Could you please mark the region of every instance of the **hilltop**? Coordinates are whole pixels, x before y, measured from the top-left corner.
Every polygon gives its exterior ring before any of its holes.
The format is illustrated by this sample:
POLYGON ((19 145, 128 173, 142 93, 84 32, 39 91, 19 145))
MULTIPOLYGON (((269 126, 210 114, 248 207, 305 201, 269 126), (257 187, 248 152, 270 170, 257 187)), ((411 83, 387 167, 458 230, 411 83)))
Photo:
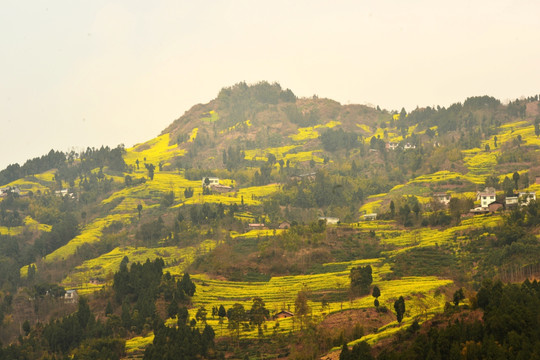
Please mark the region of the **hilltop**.
POLYGON ((194 106, 154 138, 130 148, 104 148, 67 153, 56 151, 0 171, 0 338, 3 344, 13 343, 20 334, 22 345, 2 351, 22 351, 31 359, 47 353, 82 356, 101 346, 109 348, 114 358, 140 358, 148 345, 147 358, 169 345, 160 338, 173 327, 194 334, 193 342, 204 339, 205 358, 257 356, 257 352, 294 358, 314 358, 344 345, 366 341, 375 347, 399 335, 404 326, 426 324, 446 310, 460 289, 466 291, 460 301, 475 309, 475 295, 486 279, 518 282, 540 275, 539 212, 535 198, 540 174, 540 108, 538 95, 504 104, 490 96, 472 97, 450 106, 395 111, 359 105, 342 105, 330 99, 300 98, 278 84, 261 83, 250 85, 243 83, 221 89, 215 100, 194 106), (82 336, 57 344, 55 334, 70 327, 77 316, 82 336), (406 310, 399 319, 393 306, 403 296, 406 310), (83 300, 65 302, 66 289, 83 300), (39 347, 29 347, 35 339, 44 339, 39 347), (381 291, 374 306, 374 287, 381 291), (233 313, 218 315, 220 307, 233 313), (246 316, 233 315, 249 309, 246 316))

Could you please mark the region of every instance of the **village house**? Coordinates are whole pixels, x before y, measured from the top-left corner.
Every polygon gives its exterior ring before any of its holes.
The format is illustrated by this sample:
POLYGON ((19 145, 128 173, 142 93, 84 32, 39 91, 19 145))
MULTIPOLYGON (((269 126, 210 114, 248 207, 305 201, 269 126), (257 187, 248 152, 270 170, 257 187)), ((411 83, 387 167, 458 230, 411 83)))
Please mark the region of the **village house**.
POLYGON ((517 207, 519 203, 519 199, 518 196, 507 196, 505 199, 505 204, 507 208, 510 208, 517 207))
POLYGON ((76 290, 67 290, 64 296, 64 302, 67 303, 77 303, 78 301, 79 296, 76 290))
POLYGON ((295 315, 291 312, 286 310, 281 310, 281 311, 277 313, 273 316, 273 320, 275 320, 287 318, 293 317, 295 315))
POLYGON ((416 147, 416 145, 408 143, 407 142, 404 146, 404 150, 415 149, 416 147))
POLYGON ((377 216, 377 213, 371 213, 369 214, 364 214, 363 216, 363 220, 366 221, 372 221, 376 220, 377 216))
POLYGON ((394 142, 387 142, 385 146, 387 150, 396 150, 398 148, 399 144, 394 142))
POLYGON ((248 230, 266 230, 267 228, 264 223, 252 223, 248 224, 248 230))
POLYGON ((494 201, 488 205, 488 208, 489 212, 494 213, 502 209, 504 209, 504 205, 503 203, 498 201, 494 201))
POLYGON ((219 185, 219 178, 215 177, 203 177, 202 182, 202 186, 210 186, 219 185), (208 182, 207 180, 208 178, 208 182))
POLYGON ((221 193, 223 193, 230 192, 233 188, 230 186, 223 185, 219 184, 215 185, 210 185, 210 188, 214 191, 221 193))
POLYGON ((0 197, 4 197, 8 195, 10 193, 15 194, 20 196, 21 194, 21 192, 19 188, 17 187, 3 187, 5 188, 0 188, 0 197))
POLYGON ((528 204, 532 201, 536 201, 536 193, 534 192, 519 192, 519 196, 518 194, 520 204, 523 206, 529 205, 528 204))
POLYGON ((335 225, 339 223, 340 219, 335 217, 320 217, 318 218, 319 222, 321 220, 325 221, 327 225, 335 225))
POLYGON ((489 204, 495 201, 496 199, 496 192, 494 188, 490 187, 486 187, 484 191, 482 192, 478 192, 477 195, 477 200, 480 200, 480 207, 483 208, 487 208, 489 204))
POLYGON ((294 175, 290 176, 290 180, 299 181, 305 179, 314 180, 316 176, 316 172, 312 172, 310 173, 302 174, 298 175, 294 175))
POLYGON ((469 211, 469 215, 476 215, 485 214, 489 213, 489 208, 485 207, 477 207, 475 208, 474 208, 469 211))
POLYGON ((448 206, 450 202, 451 198, 451 194, 447 193, 444 193, 440 192, 442 193, 435 193, 433 194, 433 198, 440 203, 446 206, 448 206))
POLYGON ((280 229, 288 229, 292 226, 291 225, 289 222, 285 221, 284 221, 280 223, 278 227, 280 229))

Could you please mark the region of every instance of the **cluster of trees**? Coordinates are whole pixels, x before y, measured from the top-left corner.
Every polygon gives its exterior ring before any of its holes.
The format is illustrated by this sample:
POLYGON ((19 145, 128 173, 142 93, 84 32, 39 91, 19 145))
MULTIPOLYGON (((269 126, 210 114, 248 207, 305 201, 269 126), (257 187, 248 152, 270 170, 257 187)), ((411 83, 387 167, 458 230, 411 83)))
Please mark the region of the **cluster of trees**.
POLYGON ((121 323, 124 328, 140 331, 146 326, 156 330, 162 321, 156 310, 155 301, 161 294, 169 303, 168 310, 169 316, 176 316, 179 312, 178 304, 187 304, 196 291, 196 286, 191 280, 189 274, 185 273, 181 280, 175 279, 168 273, 163 274, 164 261, 159 257, 153 261, 148 260, 143 264, 134 262, 128 270, 129 259, 125 257, 121 262, 119 271, 114 276, 113 289, 115 293, 116 303, 122 306, 121 323))
POLYGON ((254 114, 264 109, 269 105, 275 105, 281 102, 288 103, 292 103, 296 102, 296 97, 290 89, 283 90, 278 83, 271 84, 265 81, 248 86, 244 81, 229 87, 222 88, 217 97, 220 114, 227 113, 228 117, 220 125, 227 127, 237 122, 243 122, 253 117, 254 114))
POLYGON ((0 226, 4 226, 8 227, 8 229, 12 227, 20 226, 23 224, 23 220, 17 210, 10 211, 6 211, 2 206, 0 209, 0 226))
POLYGON ((347 132, 340 128, 336 130, 329 129, 320 135, 320 139, 324 149, 331 152, 337 151, 342 149, 349 150, 357 147, 359 143, 357 134, 353 132, 347 132))
POLYGON ((227 170, 231 171, 240 168, 244 164, 245 152, 241 147, 237 145, 238 146, 230 146, 226 149, 223 150, 222 157, 223 163, 227 169, 227 170))
POLYGON ((284 191, 273 196, 281 206, 291 205, 302 208, 322 208, 330 206, 340 206, 358 204, 363 200, 365 196, 373 191, 370 183, 355 183, 354 179, 345 179, 341 177, 335 177, 323 171, 318 171, 312 181, 308 177, 301 181, 291 181, 284 187, 284 191))
POLYGON ((321 122, 321 117, 319 112, 317 108, 314 108, 307 111, 301 111, 295 104, 291 104, 284 107, 283 110, 288 120, 292 123, 297 125, 301 127, 305 127, 317 125, 321 122))
POLYGON ((21 326, 25 333, 24 337, 19 337, 19 343, 9 345, 4 348, 0 346, 0 359, 22 359, 53 358, 68 358, 72 352, 75 359, 117 360, 125 356, 125 340, 118 338, 115 334, 110 320, 104 323, 96 319, 88 304, 87 299, 83 297, 79 299, 78 310, 73 314, 58 320, 52 320, 45 324, 37 323, 33 329, 27 321, 21 326))
POLYGON ((21 167, 18 163, 7 166, 4 170, 0 171, 0 186, 7 184, 13 181, 26 176, 33 175, 46 171, 53 168, 59 168, 66 163, 66 154, 62 152, 51 150, 48 154, 28 160, 21 167))
POLYGON ((540 357, 540 284, 536 281, 531 283, 527 280, 521 284, 510 284, 504 285, 500 282, 485 281, 479 291, 473 303, 483 310, 483 316, 481 320, 471 320, 463 319, 449 320, 445 326, 440 326, 440 322, 433 322, 426 331, 419 332, 411 341, 403 343, 403 336, 399 343, 406 345, 398 352, 390 350, 392 346, 382 352, 376 359, 425 359, 429 358, 448 359, 463 359, 465 354, 467 359, 532 359, 540 357))
POLYGON ((372 273, 372 269, 370 265, 368 265, 363 267, 361 266, 351 268, 349 276, 350 278, 350 287, 351 293, 357 296, 362 295, 368 294, 373 280, 372 273))
POLYGON ((174 328, 162 325, 155 331, 155 336, 153 342, 146 348, 143 360, 167 360, 213 358, 215 354, 215 346, 214 342, 215 334, 212 326, 206 325, 202 333, 197 327, 189 326, 189 315, 185 317, 178 317, 177 326, 178 327, 174 328))

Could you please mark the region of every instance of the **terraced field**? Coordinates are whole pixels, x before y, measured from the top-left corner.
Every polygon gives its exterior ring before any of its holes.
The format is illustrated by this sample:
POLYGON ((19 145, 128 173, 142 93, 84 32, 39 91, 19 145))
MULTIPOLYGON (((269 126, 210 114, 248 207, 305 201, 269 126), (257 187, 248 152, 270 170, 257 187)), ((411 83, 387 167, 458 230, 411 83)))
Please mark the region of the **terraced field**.
MULTIPOLYGON (((144 163, 154 164, 156 167, 160 162, 166 165, 170 165, 170 161, 173 157, 185 155, 185 150, 179 149, 177 145, 169 145, 170 138, 170 134, 167 133, 142 144, 138 144, 132 148, 126 150, 126 154, 124 158, 127 165, 136 167, 136 162, 138 159, 140 168, 144 170, 144 163)), ((196 136, 196 130, 194 135, 192 132, 191 137, 196 136)))
POLYGON ((82 294, 94 292, 102 288, 106 284, 110 286, 114 273, 118 271, 122 259, 127 256, 130 263, 139 262, 143 263, 148 259, 153 260, 159 257, 163 258, 165 265, 164 272, 169 272, 173 275, 182 275, 184 271, 194 260, 196 256, 201 255, 210 251, 215 247, 216 243, 210 240, 205 240, 200 245, 181 248, 173 246, 167 247, 148 248, 144 247, 117 247, 108 253, 87 261, 75 268, 73 272, 62 281, 62 285, 70 289, 76 289, 82 294), (100 279, 99 284, 92 284, 90 279, 100 279))
POLYGON ((68 257, 76 253, 78 247, 85 243, 92 243, 99 242, 103 233, 103 229, 115 222, 127 223, 131 220, 132 216, 128 214, 112 214, 96 220, 84 227, 80 234, 74 238, 65 245, 59 248, 44 258, 45 262, 52 262, 68 258, 68 257))
MULTIPOLYGON (((214 306, 224 305, 227 309, 235 303, 242 303, 246 309, 250 308, 253 297, 261 297, 272 314, 284 309, 289 309, 294 312, 294 301, 298 292, 304 288, 309 289, 313 300, 309 302, 314 319, 321 319, 326 314, 347 309, 369 308, 373 307, 373 299, 370 295, 352 300, 346 300, 350 268, 354 266, 372 264, 374 283, 381 289, 381 296, 379 300, 382 305, 392 308, 392 304, 400 295, 408 298, 406 317, 414 317, 429 311, 436 311, 446 299, 434 296, 436 290, 442 286, 452 285, 452 281, 430 277, 408 277, 398 280, 382 281, 380 276, 391 271, 387 265, 383 266, 380 259, 368 259, 342 263, 325 264, 329 272, 319 274, 294 276, 274 277, 267 282, 230 282, 211 279, 204 275, 194 275, 193 277, 197 282, 197 291, 193 299, 194 306, 189 315, 194 316, 197 308, 202 305, 209 311, 214 306), (321 300, 327 296, 330 300, 328 308, 323 308, 321 300), (344 300, 340 301, 330 299, 341 293, 344 300), (342 269, 337 272, 333 269, 342 269)), ((293 318, 279 320, 279 331, 286 332, 299 327, 298 321, 293 318)), ((257 330, 253 328, 242 332, 242 337, 257 337, 257 330)), ((217 319, 211 319, 207 322, 216 329, 221 329, 217 319)), ((276 322, 268 322, 268 328, 275 327, 276 322)), ((271 329, 265 333, 269 334, 271 329)))
POLYGON ((297 133, 289 136, 292 140, 299 142, 303 142, 309 140, 318 138, 321 134, 316 129, 328 128, 332 128, 336 126, 342 124, 337 121, 331 121, 323 125, 318 125, 311 127, 306 127, 298 128, 297 133))

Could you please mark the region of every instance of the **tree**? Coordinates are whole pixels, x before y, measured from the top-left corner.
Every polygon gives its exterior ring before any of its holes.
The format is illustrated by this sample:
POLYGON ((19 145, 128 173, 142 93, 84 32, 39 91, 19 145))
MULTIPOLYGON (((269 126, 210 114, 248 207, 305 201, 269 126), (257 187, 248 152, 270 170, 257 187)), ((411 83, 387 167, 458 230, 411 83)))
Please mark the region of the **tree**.
POLYGON ((126 175, 124 179, 125 185, 126 187, 130 187, 133 183, 133 180, 131 176, 130 175, 126 175))
POLYGON ((459 302, 465 299, 463 288, 459 288, 461 289, 456 290, 453 295, 453 302, 456 307, 459 305, 459 302))
POLYGON ((207 316, 207 311, 205 307, 201 305, 197 311, 196 315, 195 317, 197 321, 202 321, 206 326, 207 316))
POLYGON ((194 190, 190 187, 186 188, 185 187, 184 194, 185 198, 188 199, 186 198, 191 198, 193 196, 194 192, 194 190))
POLYGON ((173 192, 172 190, 168 192, 163 194, 162 195, 160 202, 160 204, 161 206, 166 208, 172 206, 174 203, 175 197, 174 190, 173 192))
POLYGON ((339 357, 339 360, 350 360, 351 358, 351 356, 350 351, 346 342, 342 345, 342 350, 339 357))
POLYGON ((261 326, 268 317, 270 312, 265 308, 265 304, 261 297, 257 297, 253 298, 253 303, 249 313, 249 317, 250 323, 257 326, 260 335, 262 335, 262 330, 261 326))
POLYGON ((297 296, 295 300, 295 315, 299 317, 301 322, 301 327, 302 327, 305 321, 306 316, 308 315, 311 310, 308 304, 308 291, 305 287, 297 293, 297 296))
POLYGON ((220 327, 220 332, 222 332, 222 327, 224 318, 227 316, 227 313, 223 305, 220 305, 218 312, 219 321, 220 327))
POLYGON ((381 293, 379 288, 377 287, 379 286, 374 286, 372 292, 372 296, 375 297, 375 302, 374 300, 375 307, 377 307, 378 309, 379 304, 378 297, 380 297, 381 293))
POLYGON ((172 318, 176 316, 178 314, 179 308, 178 303, 175 296, 173 298, 167 308, 167 313, 168 317, 172 318))
POLYGON ((81 328, 86 329, 87 326, 93 316, 93 315, 88 304, 88 302, 85 297, 79 297, 78 310, 76 314, 76 315, 79 321, 81 328))
POLYGON ((152 179, 153 181, 155 169, 155 165, 151 164, 145 164, 145 166, 148 172, 148 175, 151 181, 152 179))
POLYGON ((510 179, 508 177, 506 175, 502 183, 502 187, 504 191, 506 196, 513 196, 514 185, 510 179))
POLYGON ((137 207, 138 215, 139 221, 141 217, 141 213, 143 208, 142 204, 138 204, 137 207))
POLYGON ((246 313, 244 308, 242 304, 236 303, 227 311, 228 323, 228 327, 232 332, 236 334, 237 340, 239 339, 240 329, 240 325, 245 321, 246 317, 246 313))
POLYGON ((401 323, 403 319, 403 317, 405 313, 405 302, 403 296, 400 296, 399 299, 394 302, 394 309, 395 309, 398 322, 399 323, 401 323))
POLYGON ((515 172, 514 173, 512 177, 513 180, 515 185, 515 186, 516 191, 519 187, 518 183, 520 178, 520 176, 518 172, 517 171, 515 172))
POLYGON ((187 296, 192 297, 194 294, 196 290, 196 285, 191 281, 190 276, 188 272, 184 273, 183 277, 180 283, 180 287, 184 292, 187 296))
POLYGON ((31 329, 30 324, 28 320, 25 320, 22 326, 22 328, 25 334, 25 336, 29 336, 27 335, 29 334, 31 329))
POLYGON ((393 201, 394 200, 391 200, 390 205, 390 212, 393 219, 395 215, 395 205, 393 201))
POLYGON ((360 266, 351 268, 350 273, 350 286, 351 292, 355 295, 363 295, 369 293, 369 288, 373 280, 372 275, 372 269, 370 265, 364 267, 360 266))

